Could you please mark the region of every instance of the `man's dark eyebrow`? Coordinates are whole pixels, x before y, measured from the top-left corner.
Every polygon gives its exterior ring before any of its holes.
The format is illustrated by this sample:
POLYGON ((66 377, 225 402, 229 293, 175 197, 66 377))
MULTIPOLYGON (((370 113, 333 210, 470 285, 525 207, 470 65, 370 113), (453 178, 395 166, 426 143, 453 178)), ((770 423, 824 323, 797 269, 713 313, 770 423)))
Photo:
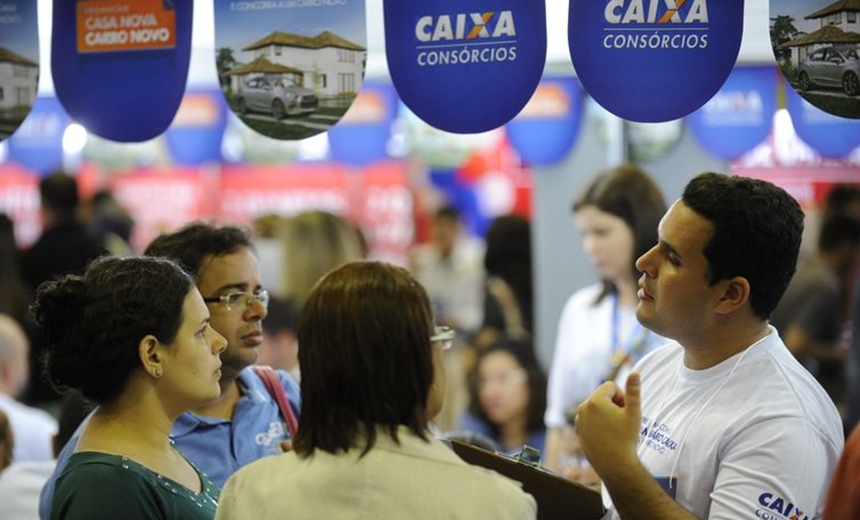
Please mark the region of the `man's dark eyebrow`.
POLYGON ((662 249, 667 253, 672 255, 678 258, 681 258, 681 256, 675 248, 663 239, 659 239, 659 245, 661 249, 662 249))

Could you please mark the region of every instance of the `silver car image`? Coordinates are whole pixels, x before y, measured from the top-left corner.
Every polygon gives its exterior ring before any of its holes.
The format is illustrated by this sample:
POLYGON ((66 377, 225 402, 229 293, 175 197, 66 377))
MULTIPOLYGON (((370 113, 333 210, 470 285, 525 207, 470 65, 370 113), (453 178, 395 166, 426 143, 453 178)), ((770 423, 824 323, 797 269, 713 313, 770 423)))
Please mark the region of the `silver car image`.
POLYGON ((804 92, 815 86, 840 88, 849 96, 854 96, 860 93, 860 83, 858 79, 860 75, 860 60, 857 46, 834 46, 819 49, 810 54, 800 65, 798 69, 798 79, 800 87, 804 92))
POLYGON ((250 80, 243 85, 238 92, 236 104, 238 114, 244 114, 250 111, 269 113, 275 119, 279 120, 289 115, 307 115, 316 111, 319 103, 316 95, 309 89, 296 85, 291 79, 284 77, 273 78, 269 77, 259 77, 250 80))

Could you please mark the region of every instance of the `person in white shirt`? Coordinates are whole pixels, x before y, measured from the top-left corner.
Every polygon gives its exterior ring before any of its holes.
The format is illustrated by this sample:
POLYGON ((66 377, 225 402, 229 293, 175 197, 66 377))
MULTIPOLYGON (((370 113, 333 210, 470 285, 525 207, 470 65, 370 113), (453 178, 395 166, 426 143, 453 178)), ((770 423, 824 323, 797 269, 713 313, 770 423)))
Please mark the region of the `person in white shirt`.
POLYGON ((0 314, 0 410, 4 411, 9 419, 15 440, 13 455, 13 462, 38 461, 53 461, 52 444, 51 440, 57 429, 57 421, 48 413, 43 410, 25 405, 17 400, 26 386, 29 378, 29 342, 23 330, 16 320, 6 315, 0 314))
POLYGON ((470 239, 464 231, 459 211, 452 206, 447 205, 438 209, 433 216, 431 242, 413 247, 410 258, 410 269, 428 292, 434 312, 439 322, 450 326, 467 335, 476 332, 481 324, 485 273, 483 265, 484 247, 478 239, 470 239))
POLYGON ((609 380, 623 382, 635 362, 652 350, 669 342, 640 325, 635 318, 637 283, 638 274, 634 265, 636 258, 648 250, 657 239, 657 224, 666 211, 666 204, 658 185, 643 171, 633 164, 623 164, 598 174, 572 204, 575 220, 582 239, 582 246, 600 277, 598 282, 578 290, 568 300, 560 317, 548 388, 547 407, 544 420, 548 429, 545 458, 547 467, 572 480, 587 484, 599 482, 592 469, 583 463, 581 452, 575 448, 578 442, 569 422, 571 412, 603 382, 609 380))
MULTIPOLYGON (((0 501, 3 520, 34 520, 38 518, 39 501, 41 491, 56 467, 56 460, 36 461, 16 462, 0 473, 0 501)), ((87 401, 77 391, 68 391, 64 396, 59 412, 58 431, 52 440, 52 453, 57 456, 62 448, 94 406, 91 402, 87 401)))
POLYGON ((804 215, 796 201, 782 189, 762 180, 705 173, 693 178, 659 224, 659 243, 637 260, 637 267, 642 273, 636 317, 643 325, 675 342, 646 356, 636 365, 623 390, 611 381, 601 385, 578 409, 575 425, 584 451, 603 481, 607 518, 637 520, 793 518, 801 520, 820 518, 831 477, 844 444, 840 415, 822 388, 788 351, 768 319, 795 271, 804 215))

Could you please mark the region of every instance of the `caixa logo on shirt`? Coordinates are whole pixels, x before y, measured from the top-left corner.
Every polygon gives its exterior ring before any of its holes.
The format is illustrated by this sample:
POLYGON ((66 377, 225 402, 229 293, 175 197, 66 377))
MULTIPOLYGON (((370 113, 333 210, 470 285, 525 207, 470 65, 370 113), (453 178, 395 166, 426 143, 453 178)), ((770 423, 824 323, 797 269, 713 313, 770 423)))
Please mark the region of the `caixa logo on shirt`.
POLYGON ((285 438, 286 434, 286 428, 284 422, 274 421, 270 423, 267 431, 259 433, 255 436, 255 441, 259 446, 271 447, 275 443, 285 438))
POLYGON ((809 520, 809 518, 802 509, 788 500, 769 492, 764 492, 759 496, 758 501, 762 507, 756 510, 756 516, 765 520, 809 520))

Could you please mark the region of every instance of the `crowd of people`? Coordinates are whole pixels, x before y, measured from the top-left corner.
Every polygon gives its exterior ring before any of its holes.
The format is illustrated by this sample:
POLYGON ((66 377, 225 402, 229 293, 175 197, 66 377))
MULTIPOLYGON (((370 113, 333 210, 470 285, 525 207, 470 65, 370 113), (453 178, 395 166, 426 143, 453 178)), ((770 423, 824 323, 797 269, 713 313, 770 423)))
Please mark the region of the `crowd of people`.
POLYGON ((860 516, 860 503, 850 492, 860 486, 860 428, 853 432, 860 407, 860 333, 847 332, 860 325, 860 186, 839 186, 828 195, 812 238, 803 210, 785 190, 765 181, 705 172, 691 179, 680 198, 668 204, 653 178, 630 163, 598 173, 573 200, 571 224, 599 279, 571 295, 559 319, 552 362, 544 368, 535 352, 531 222, 519 214, 496 217, 482 240, 470 235, 453 205, 437 209, 429 242, 415 248, 406 267, 369 259, 367 239, 353 223, 325 211, 259 218, 251 229, 236 223, 193 222, 157 237, 138 255, 128 246, 133 220, 107 192, 82 205, 74 177, 60 172, 43 178, 40 186, 44 231, 33 246, 18 252, 11 219, 0 216, 0 461, 0 510, 16 519, 141 518, 185 519, 298 518, 536 518, 540 504, 515 481, 462 461, 445 443, 457 439, 512 457, 536 447, 547 470, 576 483, 601 489, 607 519, 804 518, 846 519, 860 516))

